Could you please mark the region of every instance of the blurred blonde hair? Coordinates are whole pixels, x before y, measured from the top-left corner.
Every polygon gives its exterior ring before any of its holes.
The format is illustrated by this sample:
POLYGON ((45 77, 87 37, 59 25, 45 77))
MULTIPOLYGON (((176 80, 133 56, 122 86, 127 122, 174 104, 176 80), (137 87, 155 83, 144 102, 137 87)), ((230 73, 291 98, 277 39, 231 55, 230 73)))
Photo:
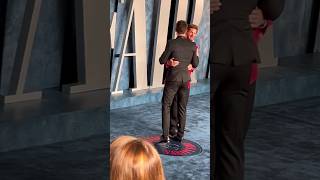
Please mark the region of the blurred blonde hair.
POLYGON ((111 143, 110 148, 110 157, 111 159, 114 155, 112 154, 117 151, 117 148, 121 147, 125 144, 133 140, 134 140, 138 139, 132 136, 121 136, 117 138, 111 143))
POLYGON ((110 174, 111 180, 165 180, 162 164, 160 157, 158 153, 154 147, 148 142, 142 139, 137 138, 130 136, 121 136, 114 141, 113 141, 110 147, 110 174))

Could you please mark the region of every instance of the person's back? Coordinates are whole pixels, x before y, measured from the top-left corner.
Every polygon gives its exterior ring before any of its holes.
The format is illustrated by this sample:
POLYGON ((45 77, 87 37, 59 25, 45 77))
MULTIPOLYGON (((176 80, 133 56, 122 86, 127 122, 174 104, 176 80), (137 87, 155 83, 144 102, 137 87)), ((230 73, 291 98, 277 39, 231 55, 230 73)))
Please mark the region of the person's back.
POLYGON ((220 10, 215 12, 211 15, 211 29, 213 36, 213 42, 212 46, 213 54, 213 63, 229 64, 238 65, 243 64, 247 64, 253 62, 260 62, 259 58, 257 48, 253 41, 251 33, 251 27, 249 22, 248 17, 251 12, 257 5, 257 0, 248 0, 244 1, 230 0, 224 0, 220 10))
POLYGON ((252 30, 248 18, 253 9, 257 6, 262 9, 267 19, 273 20, 279 16, 283 8, 283 1, 279 0, 248 0, 244 1, 232 0, 222 0, 221 2, 222 4, 221 9, 211 14, 211 22, 210 22, 212 38, 213 40, 211 45, 212 52, 214 58, 211 58, 211 63, 225 64, 230 65, 236 65, 249 64, 253 62, 260 62, 258 50, 252 36, 252 30))
POLYGON ((159 59, 160 64, 165 64, 169 61, 179 65, 168 69, 165 76, 165 84, 163 92, 162 105, 162 127, 163 133, 159 143, 167 143, 171 140, 169 138, 170 116, 170 111, 173 100, 176 95, 178 95, 178 108, 179 106, 178 114, 179 128, 175 139, 181 142, 184 135, 184 128, 186 121, 186 108, 189 96, 189 88, 190 78, 187 66, 191 63, 194 68, 198 66, 199 60, 197 53, 195 44, 186 39, 186 34, 188 25, 185 21, 181 20, 176 23, 176 28, 177 38, 168 42, 164 51, 159 59), (170 59, 175 57, 175 60, 170 59))
POLYGON ((211 0, 212 9, 211 40, 211 46, 213 59, 210 66, 211 82, 211 104, 212 108, 211 119, 211 129, 214 129, 214 140, 213 144, 215 154, 213 171, 215 179, 224 180, 245 180, 244 165, 245 158, 244 145, 250 119, 248 117, 252 109, 248 106, 252 101, 250 94, 252 92, 250 83, 251 69, 253 63, 259 62, 258 51, 252 35, 251 25, 249 21, 249 16, 256 7, 261 8, 264 16, 266 14, 274 18, 280 14, 278 10, 282 10, 281 0, 248 0, 244 1, 230 0, 211 0), (275 6, 279 3, 279 7, 275 6))
POLYGON ((166 74, 166 78, 165 76, 166 81, 179 81, 186 82, 190 80, 190 77, 187 70, 188 69, 188 65, 191 64, 195 67, 198 65, 198 61, 195 60, 196 52, 196 48, 195 43, 191 42, 191 41, 184 37, 178 36, 177 38, 172 40, 168 41, 167 45, 171 50, 169 54, 164 53, 160 58, 160 62, 162 59, 166 60, 165 58, 169 59, 173 58, 179 61, 178 65, 174 67, 168 68, 166 74))
MULTIPOLYGON (((210 25, 213 26, 220 21, 226 21, 224 22, 231 21, 241 21, 244 23, 245 23, 250 26, 248 19, 249 14, 253 11, 251 10, 254 9, 257 5, 257 0, 248 0, 244 1, 230 0, 224 0, 222 1, 223 5, 220 10, 213 13, 213 20, 214 18, 213 24, 210 25)), ((233 25, 237 25, 235 24, 230 24, 233 25)))

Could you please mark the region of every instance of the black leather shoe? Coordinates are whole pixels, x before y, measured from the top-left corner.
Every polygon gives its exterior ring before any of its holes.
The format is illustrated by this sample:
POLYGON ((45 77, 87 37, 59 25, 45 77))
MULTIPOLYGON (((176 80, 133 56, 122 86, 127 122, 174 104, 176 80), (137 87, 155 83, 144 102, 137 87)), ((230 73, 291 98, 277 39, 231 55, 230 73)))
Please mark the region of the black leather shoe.
POLYGON ((172 138, 176 136, 177 134, 177 130, 175 129, 170 129, 169 133, 169 137, 172 138))
POLYGON ((173 138, 178 135, 176 134, 171 134, 170 132, 169 137, 171 139, 173 138))
POLYGON ((181 137, 177 135, 178 136, 176 136, 172 138, 173 140, 181 143, 183 139, 183 137, 181 137))
POLYGON ((170 138, 167 136, 165 136, 161 135, 159 143, 169 143, 170 142, 170 138))

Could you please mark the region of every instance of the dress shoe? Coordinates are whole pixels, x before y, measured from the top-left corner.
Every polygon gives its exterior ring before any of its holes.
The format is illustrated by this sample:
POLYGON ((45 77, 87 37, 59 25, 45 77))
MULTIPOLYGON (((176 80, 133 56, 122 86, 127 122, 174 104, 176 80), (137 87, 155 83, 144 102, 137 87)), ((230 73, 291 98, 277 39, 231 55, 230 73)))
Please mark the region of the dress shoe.
POLYGON ((167 136, 161 135, 159 143, 169 143, 170 142, 170 138, 167 136))
POLYGON ((169 137, 172 138, 176 136, 177 134, 177 129, 170 129, 169 133, 169 137))
POLYGON ((172 138, 173 140, 181 143, 183 139, 183 137, 176 135, 178 136, 176 136, 172 138))

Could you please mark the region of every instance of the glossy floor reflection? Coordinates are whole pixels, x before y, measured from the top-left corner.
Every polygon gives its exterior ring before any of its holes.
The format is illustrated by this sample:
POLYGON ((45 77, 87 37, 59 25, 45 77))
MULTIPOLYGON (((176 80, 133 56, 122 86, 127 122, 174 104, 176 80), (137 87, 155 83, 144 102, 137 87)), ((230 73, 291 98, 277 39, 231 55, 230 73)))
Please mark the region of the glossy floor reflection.
POLYGON ((246 145, 247 152, 246 157, 247 163, 247 169, 246 174, 248 180, 319 180, 320 178, 320 103, 320 98, 318 97, 288 103, 256 108, 253 117, 248 134, 246 145))
POLYGON ((106 139, 107 135, 101 135, 70 142, 57 143, 55 144, 15 151, 0 154, 0 179, 3 180, 107 180, 107 169, 106 158, 107 146, 109 143, 106 139))

